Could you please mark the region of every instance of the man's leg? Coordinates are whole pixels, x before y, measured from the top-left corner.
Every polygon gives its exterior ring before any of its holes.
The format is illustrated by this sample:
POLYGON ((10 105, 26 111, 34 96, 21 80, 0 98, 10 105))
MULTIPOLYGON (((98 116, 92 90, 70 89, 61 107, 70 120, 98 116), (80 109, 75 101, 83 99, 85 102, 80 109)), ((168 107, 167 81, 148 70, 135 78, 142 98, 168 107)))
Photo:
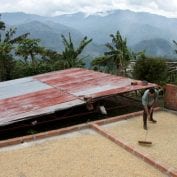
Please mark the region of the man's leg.
POLYGON ((147 129, 147 114, 144 108, 143 115, 143 127, 146 131, 147 129))
POLYGON ((152 123, 156 123, 157 121, 153 119, 153 108, 150 107, 149 109, 151 109, 150 116, 150 120, 152 123))

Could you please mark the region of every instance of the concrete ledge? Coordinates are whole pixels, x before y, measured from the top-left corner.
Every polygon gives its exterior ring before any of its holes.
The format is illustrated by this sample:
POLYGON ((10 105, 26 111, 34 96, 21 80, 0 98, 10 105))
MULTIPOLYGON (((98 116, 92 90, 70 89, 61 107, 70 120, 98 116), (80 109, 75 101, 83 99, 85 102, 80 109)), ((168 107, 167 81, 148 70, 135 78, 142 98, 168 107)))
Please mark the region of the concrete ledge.
MULTIPOLYGON (((69 127, 53 130, 47 132, 37 133, 38 134, 24 136, 10 139, 0 141, 0 147, 4 147, 12 145, 20 144, 26 142, 37 140, 49 137, 56 136, 62 134, 68 133, 74 131, 76 131, 80 129, 89 128, 89 125, 91 124, 86 123, 84 124, 82 124, 69 127)), ((101 120, 96 121, 92 122, 99 125, 103 125, 108 123, 115 122, 126 119, 132 118, 138 115, 141 115, 142 113, 142 111, 138 111, 140 112, 136 112, 119 116, 114 117, 101 120)), ((154 109, 157 111, 161 109, 158 107, 154 109)))
POLYGON ((4 147, 14 145, 20 144, 26 142, 33 141, 41 139, 50 137, 59 135, 67 133, 74 131, 80 130, 82 129, 89 128, 89 125, 87 124, 79 124, 81 125, 77 125, 69 127, 59 129, 55 130, 52 130, 47 132, 37 133, 38 134, 24 136, 10 139, 0 141, 0 147, 4 147))
MULTIPOLYGON (((102 120, 94 121, 92 122, 98 125, 102 125, 115 122, 128 119, 133 118, 135 117, 143 114, 143 111, 137 111, 139 112, 135 112, 131 113, 118 116, 110 118, 104 119, 102 120)), ((153 109, 155 110, 153 111, 159 111, 163 108, 157 107, 153 109)))

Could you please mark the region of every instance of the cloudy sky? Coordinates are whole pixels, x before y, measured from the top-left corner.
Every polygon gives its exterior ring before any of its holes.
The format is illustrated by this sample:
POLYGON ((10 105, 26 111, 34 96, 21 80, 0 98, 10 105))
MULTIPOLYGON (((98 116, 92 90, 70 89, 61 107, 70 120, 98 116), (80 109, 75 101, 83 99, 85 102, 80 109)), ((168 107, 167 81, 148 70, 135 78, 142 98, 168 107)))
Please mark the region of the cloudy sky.
POLYGON ((104 12, 109 10, 118 9, 127 9, 139 12, 141 11, 148 12, 165 16, 169 17, 173 17, 177 18, 177 0, 0 0, 0 13, 3 12, 22 12, 41 15, 48 16, 53 16, 63 14, 68 14, 76 12, 83 12, 87 14, 92 14, 98 12, 104 12))

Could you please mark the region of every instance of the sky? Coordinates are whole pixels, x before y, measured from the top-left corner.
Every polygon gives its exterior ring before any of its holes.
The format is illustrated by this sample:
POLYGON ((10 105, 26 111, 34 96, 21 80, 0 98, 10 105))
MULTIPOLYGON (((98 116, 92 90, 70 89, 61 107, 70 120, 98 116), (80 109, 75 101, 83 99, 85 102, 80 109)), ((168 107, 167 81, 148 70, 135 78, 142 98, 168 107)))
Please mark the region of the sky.
POLYGON ((83 12, 87 14, 88 15, 101 12, 104 12, 117 9, 130 10, 137 12, 147 12, 155 14, 162 15, 168 17, 177 18, 177 0, 0 0, 0 13, 5 12, 21 12, 40 15, 45 16, 54 16, 64 14, 69 14, 79 12, 83 12))

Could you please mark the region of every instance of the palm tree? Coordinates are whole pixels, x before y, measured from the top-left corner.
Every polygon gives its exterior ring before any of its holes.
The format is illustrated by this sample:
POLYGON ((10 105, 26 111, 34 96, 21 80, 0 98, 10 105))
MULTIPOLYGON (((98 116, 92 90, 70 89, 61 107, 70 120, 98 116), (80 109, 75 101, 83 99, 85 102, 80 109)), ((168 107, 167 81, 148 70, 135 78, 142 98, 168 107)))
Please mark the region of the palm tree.
POLYGON ((80 58, 80 55, 84 49, 92 40, 93 39, 87 39, 87 37, 84 37, 81 41, 78 48, 75 48, 71 38, 70 32, 69 34, 69 39, 65 39, 67 38, 63 35, 61 36, 63 41, 64 47, 65 47, 64 50, 61 55, 62 55, 63 65, 64 63, 64 68, 79 67, 83 67, 84 65, 83 58, 80 58))
POLYGON ((105 44, 108 49, 108 51, 104 53, 104 56, 100 58, 100 57, 93 61, 92 64, 95 65, 109 66, 110 70, 115 70, 116 74, 119 75, 126 75, 126 68, 132 56, 127 46, 127 42, 126 39, 123 39, 119 31, 117 31, 115 35, 111 34, 110 37, 112 38, 111 43, 107 43, 105 44))

